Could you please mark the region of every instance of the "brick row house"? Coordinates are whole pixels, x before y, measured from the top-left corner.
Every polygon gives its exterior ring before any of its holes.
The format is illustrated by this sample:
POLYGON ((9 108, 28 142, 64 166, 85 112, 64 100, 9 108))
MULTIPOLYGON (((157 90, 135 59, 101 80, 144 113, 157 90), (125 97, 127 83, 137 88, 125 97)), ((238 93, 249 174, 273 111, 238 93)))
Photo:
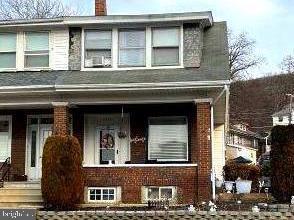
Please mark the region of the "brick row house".
POLYGON ((214 22, 211 12, 202 12, 144 15, 106 15, 106 1, 95 0, 96 16, 66 17, 47 19, 0 21, 0 157, 2 164, 7 158, 11 158, 10 180, 40 181, 42 174, 42 150, 47 137, 53 134, 60 135, 72 135, 78 138, 83 150, 83 168, 86 180, 85 195, 85 203, 143 204, 150 200, 167 199, 176 204, 189 204, 210 199, 214 195, 210 174, 215 173, 217 178, 221 178, 221 169, 225 162, 225 133, 228 113, 229 73, 226 22, 214 22))

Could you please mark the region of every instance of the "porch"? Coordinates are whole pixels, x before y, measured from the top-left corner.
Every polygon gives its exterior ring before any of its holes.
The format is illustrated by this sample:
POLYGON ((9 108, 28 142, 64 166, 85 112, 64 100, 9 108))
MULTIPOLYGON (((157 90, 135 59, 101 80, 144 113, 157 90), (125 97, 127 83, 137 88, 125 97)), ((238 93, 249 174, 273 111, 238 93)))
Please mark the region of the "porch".
POLYGON ((40 180, 42 173, 42 156, 43 148, 46 138, 52 134, 66 135, 71 134, 78 138, 83 150, 84 170, 86 179, 85 202, 97 202, 96 198, 92 201, 90 197, 92 191, 97 197, 99 192, 107 189, 108 195, 104 198, 116 198, 112 202, 134 204, 144 203, 149 196, 156 198, 160 197, 161 190, 177 198, 177 203, 186 204, 192 203, 201 199, 210 198, 211 186, 210 178, 211 164, 210 132, 211 120, 211 108, 210 103, 204 102, 202 103, 193 103, 130 105, 78 105, 71 106, 66 103, 53 103, 52 108, 45 109, 3 110, 0 113, 4 117, 4 121, 8 126, 7 130, 8 134, 7 145, 11 144, 7 151, 6 156, 11 156, 10 181, 28 180, 33 181, 40 180), (155 192, 151 195, 147 195, 151 190, 155 192))

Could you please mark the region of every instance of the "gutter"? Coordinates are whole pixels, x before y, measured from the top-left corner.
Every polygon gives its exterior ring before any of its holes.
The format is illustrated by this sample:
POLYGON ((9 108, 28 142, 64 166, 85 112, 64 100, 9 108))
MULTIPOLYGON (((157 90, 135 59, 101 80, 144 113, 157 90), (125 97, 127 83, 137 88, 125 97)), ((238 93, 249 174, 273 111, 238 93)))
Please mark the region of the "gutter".
POLYGON ((90 92, 97 91, 95 92, 104 91, 129 91, 160 90, 164 90, 171 89, 169 90, 182 89, 190 89, 213 88, 220 88, 229 83, 230 82, 225 80, 223 81, 203 81, 181 82, 154 83, 136 83, 114 84, 89 84, 67 85, 45 85, 23 86, 6 86, 0 87, 0 94, 7 94, 30 93, 34 93, 39 92, 43 93, 66 92, 90 92))

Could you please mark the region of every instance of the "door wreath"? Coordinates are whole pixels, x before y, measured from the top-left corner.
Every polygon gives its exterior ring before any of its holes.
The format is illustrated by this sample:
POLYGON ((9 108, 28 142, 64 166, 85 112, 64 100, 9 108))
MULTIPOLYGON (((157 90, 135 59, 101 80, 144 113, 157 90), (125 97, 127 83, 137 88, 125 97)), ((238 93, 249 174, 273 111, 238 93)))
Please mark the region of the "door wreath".
POLYGON ((102 136, 101 144, 101 148, 111 149, 114 148, 115 142, 114 143, 114 138, 111 134, 107 133, 102 136))

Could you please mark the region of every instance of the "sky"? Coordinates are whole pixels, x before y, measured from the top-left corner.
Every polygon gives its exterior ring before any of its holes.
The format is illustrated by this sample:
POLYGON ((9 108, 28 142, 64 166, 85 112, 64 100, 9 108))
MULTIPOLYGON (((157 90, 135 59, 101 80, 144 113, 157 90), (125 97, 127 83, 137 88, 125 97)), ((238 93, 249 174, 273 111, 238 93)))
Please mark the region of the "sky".
MULTIPOLYGON (((261 66, 251 71, 253 77, 258 77, 263 75, 280 71, 280 64, 284 56, 290 54, 294 54, 294 0, 107 0, 108 10, 108 14, 135 14, 158 13, 180 12, 203 11, 212 11, 214 19, 214 21, 227 21, 228 27, 233 33, 237 34, 243 32, 247 32, 249 37, 256 40, 256 54, 265 58, 265 60, 261 66)), ((70 2, 70 5, 78 8, 85 15, 94 15, 94 0, 62 0, 67 3, 70 2)))

